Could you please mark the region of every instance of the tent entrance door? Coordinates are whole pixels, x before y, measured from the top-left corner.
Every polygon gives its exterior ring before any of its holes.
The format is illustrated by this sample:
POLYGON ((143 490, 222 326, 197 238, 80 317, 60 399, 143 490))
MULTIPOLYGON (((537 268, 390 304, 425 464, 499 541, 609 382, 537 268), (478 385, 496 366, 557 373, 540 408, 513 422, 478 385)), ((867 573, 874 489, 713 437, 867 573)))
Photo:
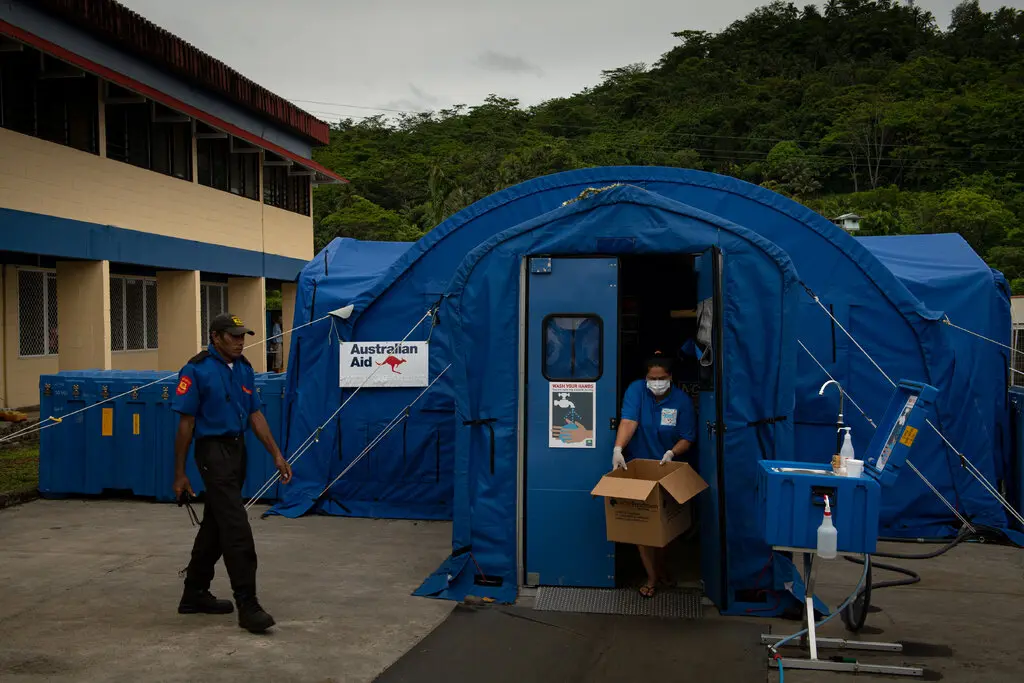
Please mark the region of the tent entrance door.
POLYGON ((700 547, 701 575, 706 595, 723 611, 728 605, 727 551, 725 513, 725 485, 726 469, 724 465, 725 432, 724 425, 724 380, 723 345, 724 335, 721 322, 723 317, 723 253, 716 247, 711 247, 702 253, 696 262, 698 311, 697 344, 702 354, 698 406, 698 471, 709 486, 697 499, 700 524, 700 547))
POLYGON ((527 265, 525 459, 525 522, 523 546, 526 584, 589 587, 613 587, 615 583, 615 547, 606 537, 604 499, 590 495, 593 486, 609 470, 617 405, 618 290, 619 262, 615 257, 530 258, 527 265))

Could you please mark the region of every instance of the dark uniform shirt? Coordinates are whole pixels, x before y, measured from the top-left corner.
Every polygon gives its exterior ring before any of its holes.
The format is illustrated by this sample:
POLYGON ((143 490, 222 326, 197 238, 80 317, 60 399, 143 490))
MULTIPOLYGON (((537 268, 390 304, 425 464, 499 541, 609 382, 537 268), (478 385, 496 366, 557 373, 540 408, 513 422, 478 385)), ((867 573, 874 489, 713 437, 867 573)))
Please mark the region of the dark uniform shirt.
POLYGON ((248 360, 241 356, 233 362, 232 368, 211 343, 205 351, 192 358, 181 370, 172 408, 175 412, 196 417, 195 437, 241 435, 247 430, 250 415, 260 410, 260 402, 255 390, 255 373, 248 360))

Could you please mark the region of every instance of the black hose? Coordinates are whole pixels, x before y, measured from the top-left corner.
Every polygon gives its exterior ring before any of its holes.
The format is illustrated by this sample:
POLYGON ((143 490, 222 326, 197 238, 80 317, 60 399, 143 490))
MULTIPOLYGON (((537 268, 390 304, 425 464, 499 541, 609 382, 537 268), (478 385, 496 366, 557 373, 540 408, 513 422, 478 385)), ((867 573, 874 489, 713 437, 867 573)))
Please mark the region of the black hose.
MULTIPOLYGON (((945 553, 961 543, 977 535, 976 533, 971 533, 964 527, 953 540, 948 542, 940 548, 931 552, 920 554, 911 554, 893 553, 877 552, 873 553, 874 557, 890 558, 895 559, 920 560, 932 559, 945 553)), ((884 568, 884 566, 876 564, 876 566, 884 568)))
POLYGON ((933 559, 945 553, 961 543, 981 534, 969 532, 966 526, 960 530, 955 538, 936 550, 921 554, 910 554, 877 552, 867 557, 867 560, 845 555, 846 560, 859 565, 867 565, 867 580, 857 596, 841 613, 841 618, 851 632, 858 632, 864 626, 870 606, 873 591, 886 588, 911 585, 921 582, 921 576, 912 570, 898 566, 874 561, 876 557, 913 560, 933 559), (874 582, 870 579, 875 568, 902 574, 908 578, 874 582))
MULTIPOLYGON (((876 590, 891 587, 916 584, 921 581, 920 575, 913 571, 899 566, 876 562, 872 559, 871 564, 871 569, 880 569, 895 572, 908 577, 909 578, 877 582, 870 584, 871 590, 876 590)), ((846 556, 846 560, 855 564, 864 565, 864 560, 860 558, 846 556)), ((871 557, 881 556, 879 553, 871 557)))

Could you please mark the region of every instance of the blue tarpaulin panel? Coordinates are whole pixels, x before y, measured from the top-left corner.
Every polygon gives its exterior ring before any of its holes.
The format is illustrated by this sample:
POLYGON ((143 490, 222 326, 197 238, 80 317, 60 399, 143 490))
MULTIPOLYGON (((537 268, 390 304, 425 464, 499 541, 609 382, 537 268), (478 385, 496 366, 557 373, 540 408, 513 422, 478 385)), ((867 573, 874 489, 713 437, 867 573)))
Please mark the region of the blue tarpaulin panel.
MULTIPOLYGON (((1012 322, 1009 287, 1001 274, 991 269, 959 234, 934 234, 930 235, 906 235, 859 238, 861 242, 893 272, 924 305, 948 317, 950 322, 1010 347, 1012 322)), ((979 413, 987 418, 977 429, 986 431, 993 446, 990 462, 988 452, 977 452, 973 443, 965 444, 971 458, 984 471, 994 471, 998 480, 1005 479, 1012 456, 1012 445, 1007 387, 1011 351, 957 329, 948 328, 947 336, 955 356, 955 371, 972 390, 969 398, 977 402, 979 413)))
MULTIPOLYGON (((393 430, 321 498, 324 488, 354 461, 421 389, 366 389, 320 431, 322 424, 355 390, 339 388, 338 340, 397 341, 409 333, 408 317, 424 322, 409 340, 424 340, 431 327, 423 317, 429 305, 423 300, 400 302, 404 314, 375 328, 366 325, 357 337, 342 318, 322 319, 331 311, 349 305, 413 245, 409 243, 362 242, 344 237, 333 241, 304 268, 299 276, 294 327, 320 320, 293 333, 285 407, 285 442, 282 450, 291 456, 309 440, 313 442, 293 465, 294 481, 282 489, 284 500, 272 513, 295 517, 314 509, 319 513, 370 517, 451 520, 454 428, 451 409, 439 411, 426 400, 417 404, 403 424, 393 430)), ((431 376, 438 372, 431 361, 431 376)))
MULTIPOLYGON (((419 391, 400 389, 364 391, 322 433, 296 468, 296 479, 275 511, 294 516, 314 508, 321 513, 439 518, 454 513, 453 556, 420 592, 458 598, 466 593, 486 596, 488 588, 447 581, 464 570, 509 578, 496 597, 515 593, 516 450, 507 445, 516 426, 514 380, 494 381, 495 362, 517 352, 518 337, 507 337, 507 320, 518 315, 513 298, 518 290, 518 261, 487 256, 488 242, 520 229, 512 254, 539 252, 518 239, 562 247, 565 253, 640 253, 656 240, 695 249, 704 239, 696 225, 727 224, 750 232, 784 252, 803 286, 795 294, 796 313, 776 321, 769 287, 734 285, 725 289, 726 334, 741 348, 726 351, 735 371, 726 389, 731 417, 749 422, 784 415, 792 404, 791 420, 771 426, 790 436, 746 443, 748 428, 727 432, 728 449, 744 450, 744 457, 828 462, 835 448, 836 393, 816 394, 830 373, 872 418, 879 419, 893 390, 888 380, 844 334, 839 324, 854 336, 890 378, 921 381, 939 388, 938 425, 951 441, 976 454, 975 463, 990 479, 998 479, 998 446, 987 392, 997 383, 988 364, 969 370, 959 367, 961 349, 941 317, 956 306, 917 296, 913 278, 902 280, 865 245, 818 214, 776 193, 732 178, 691 170, 648 167, 610 167, 579 170, 537 178, 480 200, 442 223, 378 272, 364 272, 357 283, 343 281, 344 250, 337 246, 317 256, 301 274, 294 325, 316 320, 342 305, 355 305, 350 319, 317 323, 295 333, 286 402, 289 452, 300 446, 351 392, 338 389, 338 340, 430 340, 431 378, 452 361, 455 367, 415 406, 406 435, 359 464, 322 500, 318 493, 419 391), (584 201, 600 204, 606 220, 598 227, 562 204, 586 190, 615 184, 633 187, 584 201), (462 421, 501 415, 495 429, 503 480, 490 478, 487 429, 463 427, 462 421), (759 383, 781 371, 788 357, 793 367, 791 392, 769 407, 759 383), (422 322, 425 312, 443 298, 436 328, 422 322), (772 345, 772 353, 757 359, 746 356, 752 344, 772 345), (564 241, 540 226, 550 218, 565 231, 564 241), (496 348, 480 336, 495 335, 505 346, 496 348), (689 212, 687 221, 667 217, 689 212)), ((914 463, 944 495, 978 523, 1005 528, 1006 514, 959 465, 937 435, 923 433, 915 445, 914 463)), ((912 472, 906 471, 885 496, 880 530, 883 535, 945 537, 956 532, 959 522, 912 472)), ((762 548, 746 532, 741 510, 730 508, 727 524, 729 593, 754 592, 778 583, 777 566, 763 584, 758 574, 768 564, 762 548)), ((872 435, 872 426, 846 404, 855 446, 862 454, 872 435)), ((726 481, 727 500, 733 486, 748 485, 745 465, 737 465, 737 474, 726 481)))

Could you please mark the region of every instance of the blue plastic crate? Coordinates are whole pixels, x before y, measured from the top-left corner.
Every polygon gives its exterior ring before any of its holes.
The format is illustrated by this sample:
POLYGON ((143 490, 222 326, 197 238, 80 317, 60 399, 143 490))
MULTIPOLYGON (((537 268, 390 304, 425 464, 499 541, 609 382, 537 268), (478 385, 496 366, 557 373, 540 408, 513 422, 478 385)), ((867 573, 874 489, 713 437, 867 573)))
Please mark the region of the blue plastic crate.
MULTIPOLYGON (((179 418, 170 408, 177 382, 171 373, 150 371, 67 371, 40 377, 40 408, 42 417, 53 415, 59 418, 88 407, 58 424, 43 430, 40 435, 40 492, 47 497, 100 494, 106 491, 118 491, 168 502, 173 501, 174 444, 179 418)), ((286 378, 284 374, 259 373, 256 384, 271 431, 280 446, 283 433, 283 394, 286 378)), ((249 467, 243 495, 252 496, 275 471, 272 459, 253 434, 247 438, 249 467)), ((185 470, 196 494, 203 492, 203 484, 194 460, 194 448, 190 448, 185 470)), ((263 500, 276 500, 278 492, 276 484, 263 496, 263 500)))
POLYGON ((824 496, 828 494, 833 523, 837 530, 837 547, 839 551, 855 553, 874 553, 877 545, 880 498, 880 485, 870 477, 844 477, 832 474, 830 464, 827 469, 805 462, 759 461, 757 484, 758 512, 764 541, 772 546, 777 546, 814 549, 817 545, 817 530, 822 522, 824 511, 824 496))

